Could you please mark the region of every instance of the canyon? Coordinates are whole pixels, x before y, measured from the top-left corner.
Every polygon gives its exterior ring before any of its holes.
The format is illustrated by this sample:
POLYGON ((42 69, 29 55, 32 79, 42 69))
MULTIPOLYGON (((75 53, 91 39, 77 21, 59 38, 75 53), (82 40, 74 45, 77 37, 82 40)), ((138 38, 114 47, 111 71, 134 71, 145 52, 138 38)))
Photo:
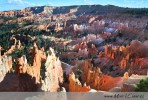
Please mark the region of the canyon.
POLYGON ((135 11, 135 9, 118 7, 110 5, 105 6, 97 5, 88 6, 87 4, 82 6, 53 7, 48 6, 34 7, 27 8, 20 10, 16 10, 0 12, 0 83, 0 91, 5 92, 93 92, 135 92, 136 86, 140 81, 142 79, 148 77, 148 28, 148 19, 146 13, 142 15, 131 15, 128 11, 135 11), (114 11, 113 9, 118 9, 118 11, 114 11))

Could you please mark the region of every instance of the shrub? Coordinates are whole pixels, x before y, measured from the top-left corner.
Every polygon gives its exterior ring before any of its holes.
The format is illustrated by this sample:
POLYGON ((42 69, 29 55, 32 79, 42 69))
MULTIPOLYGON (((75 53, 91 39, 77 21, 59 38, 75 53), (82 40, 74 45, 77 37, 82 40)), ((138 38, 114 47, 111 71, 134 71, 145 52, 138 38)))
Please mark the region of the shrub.
POLYGON ((135 91, 138 92, 148 92, 148 78, 144 79, 141 79, 139 83, 138 83, 136 88, 135 91))
POLYGON ((75 75, 81 82, 81 77, 82 71, 80 67, 78 67, 75 73, 75 75))
POLYGON ((22 25, 23 27, 29 25, 33 24, 33 23, 29 21, 26 21, 22 23, 22 25))
POLYGON ((119 30, 118 36, 121 38, 123 35, 124 34, 120 31, 119 30))

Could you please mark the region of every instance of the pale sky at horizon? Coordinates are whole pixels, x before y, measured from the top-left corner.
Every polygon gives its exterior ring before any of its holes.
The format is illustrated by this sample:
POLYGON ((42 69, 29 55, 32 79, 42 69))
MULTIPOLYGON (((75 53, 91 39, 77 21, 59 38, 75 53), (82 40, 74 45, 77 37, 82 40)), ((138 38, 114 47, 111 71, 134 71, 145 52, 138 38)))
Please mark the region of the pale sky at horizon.
POLYGON ((42 6, 63 6, 78 5, 94 5, 92 4, 106 5, 111 4, 109 5, 114 5, 122 7, 137 8, 148 8, 148 0, 0 0, 0 11, 15 10, 22 9, 27 7, 42 6))

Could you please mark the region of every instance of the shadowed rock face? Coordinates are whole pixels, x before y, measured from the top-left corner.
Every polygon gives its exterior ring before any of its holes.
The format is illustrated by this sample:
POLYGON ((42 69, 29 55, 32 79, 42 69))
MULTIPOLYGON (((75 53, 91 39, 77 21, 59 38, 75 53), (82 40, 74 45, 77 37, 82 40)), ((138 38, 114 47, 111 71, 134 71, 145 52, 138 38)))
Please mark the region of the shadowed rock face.
POLYGON ((15 74, 11 72, 12 66, 12 57, 6 57, 8 56, 1 57, 1 54, 0 57, 0 91, 5 92, 9 91, 10 92, 17 91, 18 89, 18 84, 19 86, 18 82, 18 78, 15 74))
MULTIPOLYGON (((3 76, 3 80, 1 80, 0 85, 0 92, 17 92, 19 89, 19 80, 16 74, 15 74, 11 72, 12 73, 8 73, 3 76)), ((0 77, 2 77, 1 75, 0 77)))
POLYGON ((12 68, 12 58, 10 57, 6 57, 8 56, 1 57, 1 54, 0 56, 0 83, 2 81, 7 73, 9 73, 12 68))
POLYGON ((41 58, 45 58, 37 48, 38 47, 34 47, 33 51, 35 51, 32 53, 36 55, 33 58, 33 66, 29 66, 27 62, 27 60, 25 56, 23 56, 17 60, 17 67, 16 72, 19 78, 19 84, 20 90, 18 91, 44 91, 55 92, 60 91, 60 87, 63 82, 63 72, 59 58, 56 57, 53 49, 51 47, 47 59, 46 58, 45 68, 46 69, 44 73, 45 77, 42 81, 41 76, 42 78, 41 74, 40 76, 41 58))
POLYGON ((29 66, 27 62, 26 56, 23 56, 19 58, 16 63, 17 67, 16 68, 16 74, 18 75, 19 81, 19 90, 17 91, 21 91, 24 92, 22 91, 29 92, 34 91, 34 92, 38 90, 39 84, 37 84, 36 80, 37 82, 37 76, 36 72, 37 73, 34 67, 29 66))
POLYGON ((31 91, 36 92, 37 92, 39 87, 39 84, 36 83, 36 81, 35 77, 33 77, 30 75, 26 73, 21 73, 19 76, 19 90, 17 91, 26 92, 33 92, 31 91))
POLYGON ((46 59, 46 55, 43 51, 39 50, 37 46, 36 47, 36 43, 33 47, 32 52, 32 66, 28 65, 27 60, 25 55, 19 58, 18 58, 16 63, 17 65, 16 69, 16 73, 19 75, 21 73, 27 73, 31 76, 36 78, 35 79, 36 83, 40 83, 40 75, 41 63, 45 61, 46 59))

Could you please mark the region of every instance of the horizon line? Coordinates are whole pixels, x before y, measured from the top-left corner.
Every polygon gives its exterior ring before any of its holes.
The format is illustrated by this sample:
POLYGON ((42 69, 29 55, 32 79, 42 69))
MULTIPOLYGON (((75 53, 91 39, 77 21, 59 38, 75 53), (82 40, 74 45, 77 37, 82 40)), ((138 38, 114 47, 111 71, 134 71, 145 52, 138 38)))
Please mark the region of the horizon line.
POLYGON ((21 9, 17 9, 3 10, 1 11, 0 9, 0 13, 1 12, 16 11, 14 10, 18 11, 16 10, 22 10, 26 8, 37 7, 65 7, 78 6, 114 6, 123 8, 136 9, 148 9, 148 7, 130 7, 120 6, 109 4, 104 5, 98 4, 84 4, 80 5, 71 5, 57 6, 47 5, 35 6, 31 6, 25 7, 21 9))

